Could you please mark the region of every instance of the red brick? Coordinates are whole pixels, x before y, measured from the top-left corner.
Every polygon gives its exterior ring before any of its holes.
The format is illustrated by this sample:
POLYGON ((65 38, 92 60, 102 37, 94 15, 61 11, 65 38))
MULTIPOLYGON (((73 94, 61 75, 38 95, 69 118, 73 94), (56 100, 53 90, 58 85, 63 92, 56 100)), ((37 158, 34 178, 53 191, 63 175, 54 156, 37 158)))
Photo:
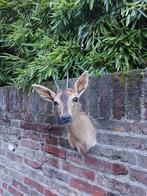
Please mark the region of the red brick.
POLYGON ((21 145, 29 148, 37 150, 40 149, 40 145, 37 143, 31 140, 22 139, 21 141, 21 145))
POLYGON ((103 171, 114 174, 115 175, 126 175, 127 173, 127 169, 124 165, 117 163, 112 163, 102 160, 91 157, 87 157, 89 156, 85 157, 85 163, 90 166, 100 170, 103 171))
POLYGON ((8 189, 10 193, 16 196, 23 196, 23 194, 18 191, 11 186, 10 185, 8 189))
POLYGON ((81 176, 81 177, 89 179, 94 181, 95 179, 95 173, 92 171, 87 169, 81 168, 78 167, 70 163, 65 162, 64 164, 63 162, 63 169, 69 172, 69 173, 73 173, 74 175, 81 176))
POLYGON ((72 187, 79 190, 93 195, 94 196, 104 196, 106 195, 105 191, 98 187, 93 185, 91 185, 86 182, 73 178, 71 179, 71 183, 70 183, 72 187))
POLYGON ((24 182, 26 184, 31 187, 35 188, 38 192, 43 193, 44 193, 44 187, 35 181, 30 179, 30 178, 25 177, 24 182))
POLYGON ((53 158, 50 157, 46 160, 49 165, 55 167, 55 168, 59 168, 60 166, 60 160, 53 158))
POLYGON ((12 184, 15 188, 24 193, 28 193, 28 188, 19 182, 14 179, 12 180, 12 184))
POLYGON ((16 155, 16 154, 12 152, 8 152, 7 155, 7 156, 10 160, 15 161, 21 163, 22 161, 22 157, 18 155, 16 155))
POLYGON ((42 146, 42 151, 46 152, 50 154, 52 154, 61 158, 65 158, 65 150, 62 149, 57 147, 51 146, 46 144, 42 146))
POLYGON ((40 169, 42 165, 42 164, 39 163, 31 160, 25 159, 24 158, 25 164, 26 164, 35 169, 40 169))
POLYGON ((59 143, 57 138, 53 136, 48 137, 50 136, 48 136, 46 139, 46 143, 49 144, 54 145, 58 145, 58 143, 59 143))
POLYGON ((25 122, 21 122, 20 127, 21 128, 29 130, 33 130, 41 132, 43 132, 47 133, 49 131, 50 125, 46 124, 46 125, 38 123, 31 123, 25 122))
POLYGON ((51 126, 48 131, 49 134, 52 135, 57 136, 61 136, 62 134, 62 128, 59 126, 51 126))
POLYGON ((70 152, 68 150, 66 156, 67 160, 68 160, 75 163, 80 164, 84 163, 83 162, 82 156, 76 152, 70 152))
POLYGON ((7 190, 8 184, 4 182, 2 185, 2 186, 5 190, 6 188, 7 190))
POLYGON ((53 192, 49 190, 45 189, 45 196, 55 196, 57 195, 53 192))
POLYGON ((0 195, 3 196, 4 194, 3 190, 4 189, 0 188, 0 195))
POLYGON ((112 163, 112 173, 115 175, 126 175, 128 173, 127 169, 124 165, 117 163, 112 163))
POLYGON ((142 171, 135 169, 130 168, 130 176, 131 180, 137 181, 142 183, 146 185, 147 185, 147 172, 143 171, 142 171))

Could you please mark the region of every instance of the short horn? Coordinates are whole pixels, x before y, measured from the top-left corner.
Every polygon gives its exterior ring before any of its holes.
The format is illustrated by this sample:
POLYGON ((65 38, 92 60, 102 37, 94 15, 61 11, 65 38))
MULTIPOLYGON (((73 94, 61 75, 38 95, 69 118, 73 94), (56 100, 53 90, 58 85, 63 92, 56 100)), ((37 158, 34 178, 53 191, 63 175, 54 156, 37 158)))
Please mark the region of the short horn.
POLYGON ((59 89, 60 91, 60 88, 56 80, 54 75, 52 75, 53 80, 58 91, 59 89))
POLYGON ((67 69, 67 75, 66 84, 66 88, 70 87, 69 86, 69 71, 67 69))

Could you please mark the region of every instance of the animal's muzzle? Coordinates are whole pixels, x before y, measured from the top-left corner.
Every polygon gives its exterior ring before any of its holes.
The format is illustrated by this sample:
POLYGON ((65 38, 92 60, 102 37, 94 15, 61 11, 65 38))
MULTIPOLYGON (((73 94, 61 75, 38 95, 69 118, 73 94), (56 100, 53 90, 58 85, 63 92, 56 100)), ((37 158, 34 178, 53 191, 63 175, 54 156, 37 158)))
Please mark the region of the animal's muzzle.
POLYGON ((72 121, 72 119, 71 115, 63 115, 61 118, 64 124, 68 123, 72 121))

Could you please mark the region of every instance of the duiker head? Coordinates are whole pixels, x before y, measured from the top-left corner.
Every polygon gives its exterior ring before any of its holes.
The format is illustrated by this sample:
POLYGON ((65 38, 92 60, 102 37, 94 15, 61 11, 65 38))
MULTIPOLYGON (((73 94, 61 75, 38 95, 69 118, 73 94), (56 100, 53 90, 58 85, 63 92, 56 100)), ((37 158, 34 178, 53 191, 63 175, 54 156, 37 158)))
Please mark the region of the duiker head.
POLYGON ((73 119, 77 116, 78 110, 78 102, 79 98, 86 89, 88 85, 89 80, 89 76, 87 71, 85 71, 79 78, 75 83, 74 88, 66 88, 63 90, 58 90, 56 93, 49 89, 43 86, 35 84, 32 85, 33 87, 40 96, 44 99, 48 101, 52 101, 56 106, 58 110, 59 115, 64 124, 72 122, 73 119))

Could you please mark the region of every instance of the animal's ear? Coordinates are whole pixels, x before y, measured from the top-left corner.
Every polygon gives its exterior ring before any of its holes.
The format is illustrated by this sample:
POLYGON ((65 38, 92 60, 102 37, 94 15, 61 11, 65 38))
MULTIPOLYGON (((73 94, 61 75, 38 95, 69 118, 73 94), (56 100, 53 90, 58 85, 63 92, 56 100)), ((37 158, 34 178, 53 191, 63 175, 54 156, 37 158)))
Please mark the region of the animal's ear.
POLYGON ((74 89, 77 93, 80 98, 81 95, 86 89, 88 85, 89 79, 89 75, 87 71, 83 72, 82 74, 76 82, 75 81, 74 89))
POLYGON ((44 99, 48 101, 53 101, 55 96, 55 93, 51 90, 41 85, 33 84, 32 86, 39 95, 44 99))

